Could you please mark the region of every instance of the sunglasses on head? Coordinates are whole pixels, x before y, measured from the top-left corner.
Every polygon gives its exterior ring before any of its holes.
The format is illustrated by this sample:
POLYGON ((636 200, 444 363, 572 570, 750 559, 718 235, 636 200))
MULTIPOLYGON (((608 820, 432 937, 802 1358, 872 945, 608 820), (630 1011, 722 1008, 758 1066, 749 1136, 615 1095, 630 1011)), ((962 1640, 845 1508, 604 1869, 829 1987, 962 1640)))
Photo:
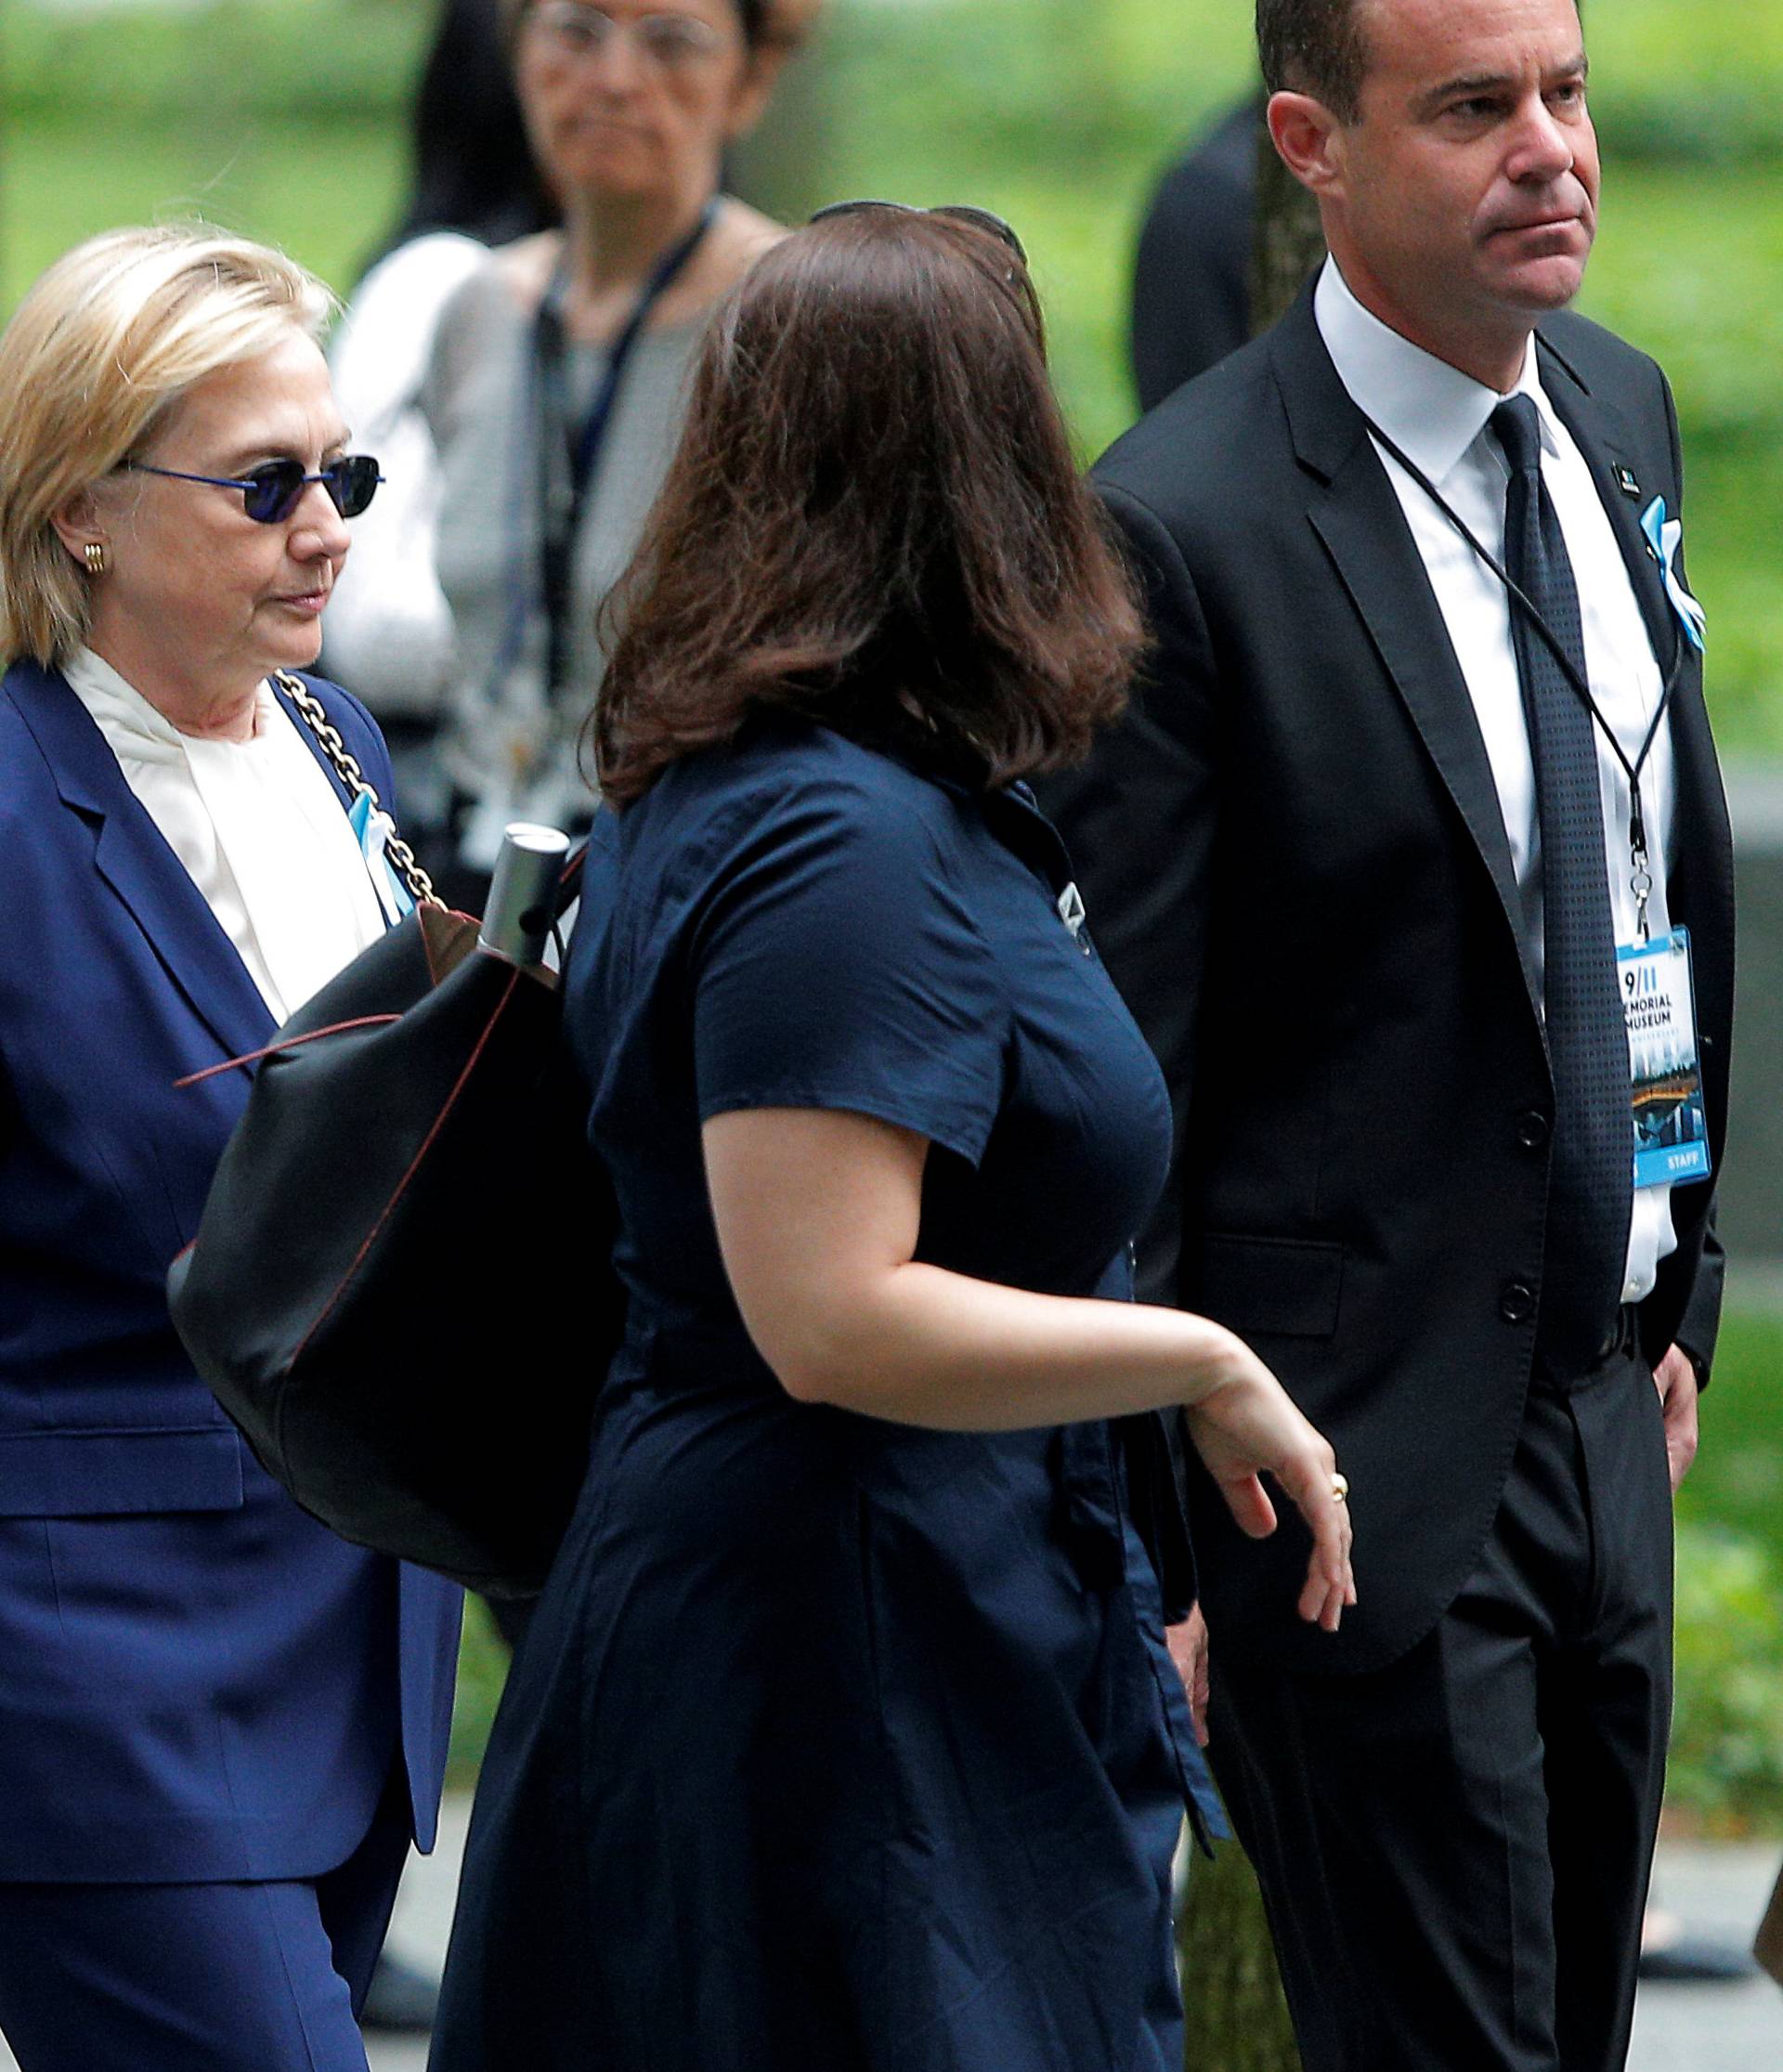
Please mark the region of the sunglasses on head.
POLYGON ((163 477, 238 489, 243 493, 246 515, 256 523, 274 524, 290 517, 307 486, 321 482, 340 515, 347 519, 358 515, 369 506, 383 478, 377 459, 368 455, 347 455, 330 463, 317 474, 306 473, 299 461, 288 458, 267 462, 238 477, 220 477, 170 469, 127 459, 120 464, 123 469, 163 477))
POLYGON ((995 213, 972 204, 943 204, 926 209, 897 202, 864 199, 840 202, 819 208, 809 219, 811 224, 836 217, 881 210, 908 215, 936 215, 960 221, 992 235, 1008 248, 1025 267, 1028 259, 1014 228, 995 213))

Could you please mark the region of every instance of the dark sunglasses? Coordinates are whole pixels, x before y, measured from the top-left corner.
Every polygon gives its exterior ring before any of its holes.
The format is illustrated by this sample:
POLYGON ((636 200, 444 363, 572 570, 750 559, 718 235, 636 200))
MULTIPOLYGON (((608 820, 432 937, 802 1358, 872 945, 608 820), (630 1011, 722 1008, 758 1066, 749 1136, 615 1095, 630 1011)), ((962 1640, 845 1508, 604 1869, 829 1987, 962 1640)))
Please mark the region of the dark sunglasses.
POLYGON ((258 523, 276 524, 290 516, 308 485, 321 482, 338 513, 345 518, 356 517, 368 507, 383 479, 377 459, 368 455, 348 455, 330 463, 319 473, 307 474, 299 461, 288 458, 267 462, 239 477, 219 477, 169 469, 129 459, 119 464, 124 470, 241 490, 247 517, 258 523))
POLYGON ((1025 267, 1028 259, 1023 247, 1012 226, 993 212, 971 204, 943 204, 926 209, 897 202, 862 199, 840 202, 819 208, 808 220, 813 224, 830 218, 879 210, 916 215, 930 213, 963 222, 995 236, 1025 267))

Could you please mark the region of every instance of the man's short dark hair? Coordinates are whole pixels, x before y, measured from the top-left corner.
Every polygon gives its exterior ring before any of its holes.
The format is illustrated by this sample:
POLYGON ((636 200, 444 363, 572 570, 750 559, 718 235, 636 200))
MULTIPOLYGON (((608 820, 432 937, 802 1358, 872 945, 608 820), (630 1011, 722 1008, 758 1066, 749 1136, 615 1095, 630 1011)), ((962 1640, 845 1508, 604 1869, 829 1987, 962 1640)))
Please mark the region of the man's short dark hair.
POLYGON ((1260 61, 1265 83, 1271 93, 1285 90, 1308 94, 1325 105, 1342 123, 1355 122, 1360 111, 1360 98, 1366 65, 1366 44, 1360 19, 1363 0, 1256 0, 1256 19, 1260 61))

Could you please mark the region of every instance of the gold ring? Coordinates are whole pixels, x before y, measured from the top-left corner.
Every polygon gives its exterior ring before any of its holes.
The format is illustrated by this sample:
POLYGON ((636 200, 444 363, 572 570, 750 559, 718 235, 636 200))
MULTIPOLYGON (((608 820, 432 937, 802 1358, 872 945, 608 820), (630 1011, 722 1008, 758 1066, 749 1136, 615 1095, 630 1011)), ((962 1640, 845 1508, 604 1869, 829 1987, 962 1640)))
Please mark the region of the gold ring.
POLYGON ((1332 1479, 1332 1494, 1334 1501, 1341 1505, 1346 1503, 1349 1492, 1349 1485, 1347 1478, 1342 1473, 1334 1473, 1332 1479))

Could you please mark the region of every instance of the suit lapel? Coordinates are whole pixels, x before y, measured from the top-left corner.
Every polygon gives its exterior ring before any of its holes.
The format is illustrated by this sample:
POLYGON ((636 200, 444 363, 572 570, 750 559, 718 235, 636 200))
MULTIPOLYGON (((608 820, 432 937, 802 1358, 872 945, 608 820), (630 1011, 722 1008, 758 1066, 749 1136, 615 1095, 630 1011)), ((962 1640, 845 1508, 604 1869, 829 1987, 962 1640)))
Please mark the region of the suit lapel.
POLYGON ((150 951, 228 1057, 242 1056, 263 1045, 273 1027, 271 1015, 234 946, 149 814, 128 787, 115 757, 97 724, 59 674, 23 662, 15 666, 10 687, 55 778, 62 806, 93 830, 95 868, 135 921, 150 951))
POLYGON ((1616 480, 1618 469, 1627 469, 1636 482, 1643 480, 1644 453, 1619 410, 1586 388, 1556 348, 1537 334, 1543 389, 1583 457, 1620 550, 1661 671, 1669 672, 1683 636, 1665 593, 1661 570, 1639 525, 1639 513, 1657 492, 1648 484, 1636 501, 1624 494, 1616 480))
POLYGON ((1534 1004, 1540 992, 1522 955, 1519 898, 1501 801, 1464 675, 1399 501, 1318 334, 1309 289, 1271 335, 1278 381, 1299 462, 1315 478, 1308 513, 1490 877, 1534 1004))

